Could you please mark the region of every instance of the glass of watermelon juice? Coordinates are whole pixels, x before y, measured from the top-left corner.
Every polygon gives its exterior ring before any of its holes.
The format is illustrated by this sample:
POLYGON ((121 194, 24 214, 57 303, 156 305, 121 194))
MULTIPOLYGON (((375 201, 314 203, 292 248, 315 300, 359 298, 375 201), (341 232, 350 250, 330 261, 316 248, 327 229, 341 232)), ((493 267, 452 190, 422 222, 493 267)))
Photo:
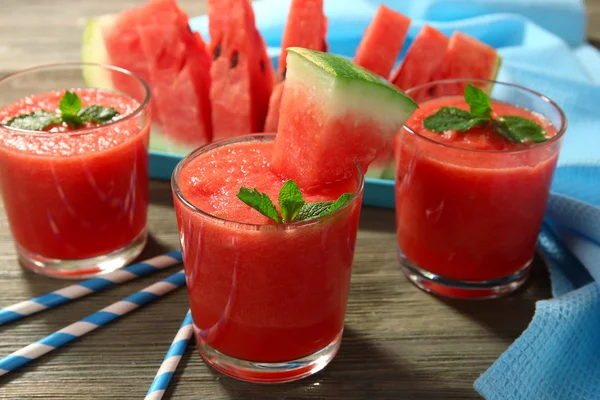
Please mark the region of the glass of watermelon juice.
POLYGON ((277 202, 277 194, 284 182, 270 167, 274 135, 251 135, 222 141, 200 148, 179 163, 172 176, 172 187, 187 280, 187 285, 199 352, 208 364, 229 376, 251 382, 286 382, 306 377, 324 368, 335 356, 341 341, 363 190, 363 175, 359 168, 353 177, 303 194, 306 202, 335 200, 342 193, 354 193, 353 197, 346 205, 329 215, 301 222, 274 223, 236 198, 240 186, 256 188, 277 202))
POLYGON ((45 275, 62 278, 80 278, 110 271, 124 266, 138 255, 145 245, 148 196, 149 89, 143 80, 123 69, 92 64, 67 63, 30 68, 0 79, 0 191, 20 262, 26 267, 45 275), (107 84, 93 87, 86 84, 90 77, 107 84), (119 82, 120 92, 111 88, 111 81, 119 82))
POLYGON ((395 147, 396 171, 396 205, 397 235, 400 263, 407 278, 424 290, 449 297, 481 299, 508 294, 520 287, 528 277, 564 132, 567 126, 565 115, 553 101, 531 90, 511 84, 487 81, 449 80, 422 85, 408 90, 407 94, 420 100, 418 109, 399 132, 395 147), (469 110, 463 95, 467 84, 491 89, 491 108, 493 117, 510 115, 528 118, 545 130, 546 140, 541 142, 512 142, 492 131, 491 123, 475 127, 464 132, 450 130, 440 133, 425 128, 424 119, 444 107, 454 107, 469 110))

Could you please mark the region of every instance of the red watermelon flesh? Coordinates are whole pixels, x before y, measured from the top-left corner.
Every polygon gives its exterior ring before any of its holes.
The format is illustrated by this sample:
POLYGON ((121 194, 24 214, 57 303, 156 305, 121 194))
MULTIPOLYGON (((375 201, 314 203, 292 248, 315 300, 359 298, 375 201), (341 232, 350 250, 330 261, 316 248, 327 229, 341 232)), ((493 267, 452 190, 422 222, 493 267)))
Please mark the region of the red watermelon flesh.
POLYGON ((409 18, 395 11, 384 5, 380 5, 370 24, 367 28, 359 45, 354 60, 355 63, 383 77, 387 78, 392 70, 394 64, 400 53, 406 37, 411 21, 409 18))
POLYGON ((299 47, 322 51, 326 51, 327 45, 325 36, 327 27, 326 24, 326 18, 323 12, 323 0, 292 0, 283 35, 277 74, 277 78, 282 81, 285 77, 286 61, 288 47, 299 47))
POLYGON ((319 186, 349 177, 356 172, 357 164, 364 172, 384 148, 392 148, 392 139, 397 131, 416 108, 416 104, 389 82, 341 57, 326 53, 300 48, 289 49, 286 81, 281 102, 280 119, 271 162, 272 168, 284 179, 293 179, 302 189, 319 186))
MULTIPOLYGON (((107 63, 127 69, 136 74, 146 81, 149 82, 149 66, 144 57, 139 57, 140 54, 146 54, 142 44, 138 29, 139 21, 138 9, 128 9, 119 14, 116 21, 110 26, 110 30, 103 32, 104 44, 109 54, 110 60, 106 60, 107 63)), ((112 74, 113 85, 117 88, 123 90, 127 89, 130 84, 130 79, 124 78, 122 74, 112 74)))
MULTIPOLYGON (((433 74, 432 81, 438 80, 464 78, 494 80, 501 64, 501 58, 494 48, 472 37, 460 32, 455 32, 450 39, 448 47, 436 72, 433 74)), ((464 92, 465 83, 457 83, 454 85, 445 85, 436 88, 436 95, 453 95, 460 94, 464 92)), ((487 84, 478 85, 483 89, 486 89, 487 84)))
POLYGON ((211 39, 209 47, 214 59, 211 68, 211 96, 214 140, 218 140, 263 131, 269 100, 273 85, 273 70, 266 52, 266 47, 263 40, 255 26, 254 13, 248 0, 208 0, 209 27, 211 39))
MULTIPOLYGON (((151 0, 147 4, 124 12, 119 15, 109 31, 104 34, 104 39, 111 63, 135 72, 147 81, 152 91, 152 109, 153 121, 159 125, 165 140, 179 146, 196 147, 211 142, 212 132, 209 97, 210 78, 209 74, 210 58, 201 37, 189 29, 187 15, 179 8, 174 0, 151 0), (123 50, 124 40, 128 40, 131 45, 128 50, 123 50)), ((119 82, 113 82, 115 87, 123 89, 119 82)))
POLYGON ((279 82, 274 87, 270 98, 269 105, 269 109, 265 123, 264 131, 269 133, 273 133, 277 132, 278 125, 279 119, 279 113, 281 102, 284 86, 284 82, 279 82))
POLYGON ((436 29, 429 25, 424 25, 421 29, 408 49, 404 58, 400 66, 389 80, 402 90, 406 90, 415 86, 430 82, 432 77, 440 66, 449 42, 449 38, 436 29))
POLYGON ((323 11, 323 0, 292 0, 283 36, 277 74, 277 78, 281 81, 274 88, 270 98, 268 112, 265 124, 265 132, 276 132, 279 119, 279 112, 285 76, 287 52, 286 48, 293 47, 299 47, 322 51, 327 51, 326 35, 327 25, 327 21, 323 11))

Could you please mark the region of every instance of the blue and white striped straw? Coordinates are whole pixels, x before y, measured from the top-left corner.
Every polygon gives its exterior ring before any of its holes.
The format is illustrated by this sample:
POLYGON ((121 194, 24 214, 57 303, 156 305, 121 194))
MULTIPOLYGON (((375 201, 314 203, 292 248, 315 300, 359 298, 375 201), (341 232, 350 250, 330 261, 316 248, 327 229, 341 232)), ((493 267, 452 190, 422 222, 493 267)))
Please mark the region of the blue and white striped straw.
POLYGON ((0 376, 15 370, 31 361, 68 343, 100 327, 106 325, 116 319, 170 292, 186 284, 184 271, 181 271, 173 275, 123 299, 64 328, 7 356, 0 360, 0 376))
POLYGON ((180 360, 186 349, 193 332, 193 323, 191 313, 192 312, 188 311, 169 349, 150 387, 146 395, 145 400, 161 400, 178 365, 180 360))
POLYGON ((182 259, 181 251, 179 250, 164 254, 107 274, 103 276, 80 282, 41 296, 17 303, 7 307, 0 309, 0 325, 15 321, 27 316, 71 301, 136 278, 148 275, 152 273, 181 263, 182 259))

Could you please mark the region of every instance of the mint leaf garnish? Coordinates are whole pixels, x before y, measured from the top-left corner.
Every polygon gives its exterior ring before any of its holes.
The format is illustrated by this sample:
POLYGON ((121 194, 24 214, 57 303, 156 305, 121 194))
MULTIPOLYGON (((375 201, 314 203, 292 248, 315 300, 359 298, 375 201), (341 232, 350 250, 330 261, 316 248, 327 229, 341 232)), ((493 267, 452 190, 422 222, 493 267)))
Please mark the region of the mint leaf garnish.
POLYGON ((55 113, 43 110, 37 111, 27 114, 18 116, 7 121, 6 125, 18 129, 34 131, 41 131, 50 126, 62 123, 62 121, 59 115, 55 113))
POLYGON ((423 126, 430 131, 441 133, 452 130, 465 132, 475 127, 490 124, 494 133, 514 143, 524 143, 531 141, 538 143, 548 140, 544 129, 534 121, 523 117, 506 115, 496 118, 492 117, 491 101, 488 95, 482 90, 468 83, 465 89, 464 98, 471 110, 467 111, 454 107, 442 107, 435 113, 423 119, 423 126))
POLYGON ((67 90, 59 102, 59 108, 63 116, 68 115, 72 116, 76 116, 78 112, 82 107, 82 103, 79 97, 74 93, 67 90))
POLYGON ((302 194, 297 184, 293 180, 288 180, 280 190, 278 200, 282 218, 285 221, 293 221, 297 216, 300 211, 305 204, 302 194))
POLYGON ((242 187, 237 195, 239 199, 252 208, 256 210, 265 216, 279 223, 282 223, 282 220, 278 213, 278 212, 273 203, 266 193, 262 193, 255 189, 250 189, 242 187))
POLYGON ((44 110, 36 111, 31 113, 18 116, 8 121, 6 125, 14 128, 33 131, 41 131, 52 125, 62 124, 64 122, 74 128, 80 127, 87 121, 91 121, 100 124, 104 124, 113 120, 115 116, 119 115, 118 111, 111 107, 107 107, 96 105, 92 105, 82 108, 82 103, 80 98, 73 92, 66 91, 59 103, 60 114, 44 110))
POLYGON ((318 218, 322 212, 326 211, 335 203, 332 201, 325 201, 327 202, 322 202, 306 203, 301 209, 295 220, 302 221, 318 218))
POLYGON ((524 143, 530 140, 536 143, 547 141, 546 131, 536 123, 526 118, 518 116, 508 116, 502 116, 493 122, 493 126, 496 133, 514 142, 524 143))
POLYGON ((320 212, 320 217, 328 215, 336 211, 341 208, 345 205, 353 198, 353 194, 349 193, 345 193, 340 196, 329 208, 324 211, 320 212))
POLYGON ((464 95, 465 100, 470 108, 470 114, 474 117, 480 117, 486 119, 491 118, 491 101, 488 95, 482 90, 470 84, 467 84, 464 95))
POLYGON ((71 126, 76 128, 83 125, 83 121, 78 115, 78 113, 82 107, 82 103, 80 99, 76 94, 69 91, 66 91, 59 103, 59 108, 61 112, 62 120, 71 126))
POLYGON ((92 105, 80 109, 76 115, 84 121, 91 121, 102 124, 111 121, 115 116, 119 115, 118 111, 111 107, 105 107, 97 105, 92 105))
POLYGON ((325 216, 334 212, 342 207, 346 204, 353 198, 353 194, 349 193, 342 194, 335 202, 331 201, 308 203, 303 199, 301 191, 294 181, 288 180, 280 190, 278 199, 281 212, 280 216, 272 201, 267 194, 259 192, 256 188, 252 189, 241 187, 237 197, 247 205, 269 218, 279 223, 288 223, 313 219, 325 216))
POLYGON ((424 119, 424 127, 431 131, 441 133, 451 130, 456 130, 461 132, 465 132, 478 125, 484 124, 488 122, 488 119, 480 117, 474 117, 470 112, 454 107, 443 107, 434 114, 424 119))

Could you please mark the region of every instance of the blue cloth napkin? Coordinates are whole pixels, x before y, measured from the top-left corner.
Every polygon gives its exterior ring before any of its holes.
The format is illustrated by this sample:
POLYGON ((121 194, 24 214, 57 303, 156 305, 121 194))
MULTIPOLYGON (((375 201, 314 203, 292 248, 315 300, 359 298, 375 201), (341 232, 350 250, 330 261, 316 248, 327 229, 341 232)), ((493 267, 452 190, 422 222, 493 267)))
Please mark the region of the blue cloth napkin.
MULTIPOLYGON (((545 221, 539 240, 539 249, 549 265, 554 298, 538 302, 533 320, 527 329, 475 383, 474 387, 485 399, 600 399, 600 253, 600 53, 585 42, 585 12, 582 0, 390 0, 383 2, 413 19, 404 48, 408 47, 420 28, 427 23, 448 34, 458 29, 498 48, 504 59, 498 80, 520 84, 547 95, 561 106, 567 115, 569 126, 559 160, 545 221)), ((367 0, 325 0, 325 12, 328 18, 328 40, 331 52, 352 57, 364 31, 381 1, 367 0)), ((290 0, 260 0, 254 3, 257 24, 265 39, 276 62, 290 0)), ((200 31, 208 40, 208 27, 206 15, 190 20, 192 29, 200 31)))

